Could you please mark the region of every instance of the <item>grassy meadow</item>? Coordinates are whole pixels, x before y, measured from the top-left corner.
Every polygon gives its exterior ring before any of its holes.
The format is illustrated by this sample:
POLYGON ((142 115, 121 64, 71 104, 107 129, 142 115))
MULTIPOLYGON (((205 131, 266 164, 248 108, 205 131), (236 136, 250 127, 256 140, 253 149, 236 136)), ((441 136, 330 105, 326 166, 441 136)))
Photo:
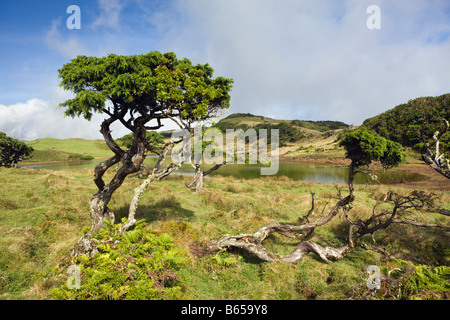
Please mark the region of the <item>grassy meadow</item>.
POLYGON ((31 158, 26 163, 61 161, 79 160, 100 159, 111 157, 113 155, 111 151, 107 146, 104 140, 89 140, 73 138, 71 139, 64 139, 45 138, 24 142, 28 145, 33 147, 34 151, 31 158))
MULTIPOLYGON (((292 180, 285 177, 267 177, 247 180, 217 175, 205 178, 202 192, 195 193, 184 186, 191 180, 188 176, 173 174, 162 181, 152 183, 140 200, 136 218, 143 220, 145 232, 160 235, 168 234, 173 240, 173 245, 183 252, 181 279, 183 284, 179 299, 361 299, 373 297, 366 286, 366 266, 378 265, 384 276, 393 268, 405 269, 406 263, 438 272, 424 276, 419 272, 413 282, 416 289, 405 298, 438 299, 449 298, 449 233, 441 229, 430 229, 398 224, 362 239, 367 247, 383 247, 390 255, 385 255, 376 250, 357 248, 340 260, 327 264, 311 253, 297 264, 263 262, 246 252, 237 250, 208 253, 207 248, 213 240, 225 234, 253 233, 271 221, 294 224, 299 223, 311 207, 311 191, 316 195, 316 210, 310 220, 319 221, 337 201, 337 185, 292 180), (443 294, 442 277, 448 280, 443 294)), ((93 179, 93 170, 38 170, 27 168, 0 168, 0 296, 0 300, 35 299, 55 299, 54 289, 64 285, 65 278, 57 275, 55 271, 76 242, 91 225, 89 199, 97 191, 93 179)), ((285 139, 295 129, 300 140, 286 141, 279 151, 281 159, 307 161, 335 159, 340 165, 345 165, 343 148, 337 145, 338 136, 347 129, 343 123, 276 120, 244 114, 237 114, 222 120, 217 127, 263 128, 283 124, 285 139)), ((21 164, 107 158, 112 154, 103 140, 66 139, 62 140, 46 138, 25 142, 34 147, 32 158, 21 164)), ((434 190, 425 181, 420 184, 386 185, 357 185, 351 217, 355 219, 370 216, 375 202, 373 197, 391 190, 404 195, 416 188, 437 193, 440 206, 450 210, 450 193, 444 180, 431 185, 441 187, 434 190)), ((312 240, 323 246, 339 247, 347 240, 349 224, 342 215, 338 215, 329 223, 315 230, 312 240)), ((115 213, 117 224, 128 214, 128 209, 134 190, 143 180, 132 174, 114 194, 108 207, 115 213)), ((264 243, 266 248, 278 254, 289 254, 298 243, 289 238, 277 234, 267 238, 264 243)), ((416 219, 426 223, 449 225, 450 217, 438 214, 427 214, 416 212, 416 219)), ((406 147, 408 158, 404 170, 421 163, 420 154, 406 147)), ((389 288, 380 289, 378 298, 389 298, 389 288)), ((105 181, 113 177, 114 169, 106 173, 105 181)))
MULTIPOLYGON (((432 267, 448 265, 448 236, 441 229, 428 229, 398 224, 363 240, 369 246, 382 246, 392 257, 388 257, 378 252, 357 248, 343 259, 327 264, 311 253, 297 264, 263 262, 245 252, 238 251, 207 253, 205 249, 213 240, 224 234, 252 233, 272 220, 294 224, 310 210, 310 192, 315 192, 317 199, 314 220, 319 220, 336 201, 337 185, 310 183, 275 177, 248 180, 217 176, 205 179, 204 191, 194 193, 184 186, 190 177, 173 174, 165 180, 151 184, 142 197, 137 212, 137 219, 145 219, 145 229, 159 234, 166 233, 172 237, 176 246, 186 251, 186 262, 183 274, 184 284, 181 299, 357 299, 367 297, 364 268, 370 265, 377 265, 385 272, 400 265, 401 261, 432 267)), ((42 275, 47 274, 67 255, 68 251, 82 234, 82 228, 91 226, 89 211, 89 200, 96 190, 92 170, 59 171, 0 168, 0 299, 52 299, 49 289, 62 284, 63 280, 42 275)), ((391 190, 404 193, 412 189, 380 185, 372 186, 357 186, 352 216, 364 217, 371 214, 374 201, 372 195, 391 190)), ((327 225, 317 229, 312 240, 322 245, 338 246, 344 242, 348 232, 348 225, 343 216, 337 216, 327 225)), ((133 190, 143 181, 136 176, 130 176, 115 194, 109 206, 118 220, 126 216, 133 190)), ((281 254, 289 253, 297 244, 290 239, 279 235, 268 237, 265 244, 268 249, 281 254)), ((449 224, 449 218, 442 215, 417 213, 421 220, 430 223, 449 224)), ((450 191, 437 191, 441 205, 450 210, 450 191)), ((111 171, 106 178, 113 177, 111 171)))

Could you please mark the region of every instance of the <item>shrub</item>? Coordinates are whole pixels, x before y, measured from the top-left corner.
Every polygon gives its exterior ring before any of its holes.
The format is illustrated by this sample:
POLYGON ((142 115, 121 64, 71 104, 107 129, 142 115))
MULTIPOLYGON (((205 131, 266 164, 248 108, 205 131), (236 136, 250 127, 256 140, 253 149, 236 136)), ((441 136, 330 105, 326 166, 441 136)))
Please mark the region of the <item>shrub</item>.
POLYGON ((25 143, 7 136, 4 132, 0 132, 0 166, 11 167, 16 166, 18 162, 26 160, 30 158, 34 150, 31 146, 27 146, 25 143))
POLYGON ((388 140, 361 126, 358 130, 347 133, 345 137, 338 144, 346 149, 346 157, 352 160, 357 166, 370 164, 373 161, 380 161, 383 166, 387 167, 392 166, 396 166, 399 164, 404 162, 406 155, 401 150, 401 145, 392 141, 388 140))

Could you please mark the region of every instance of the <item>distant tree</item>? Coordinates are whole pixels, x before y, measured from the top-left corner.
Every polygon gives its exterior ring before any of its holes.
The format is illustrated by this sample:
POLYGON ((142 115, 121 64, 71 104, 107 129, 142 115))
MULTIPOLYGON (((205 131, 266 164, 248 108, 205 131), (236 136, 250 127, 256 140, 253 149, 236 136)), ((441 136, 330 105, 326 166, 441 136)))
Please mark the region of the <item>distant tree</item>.
MULTIPOLYGON (((147 132, 163 127, 162 120, 171 119, 183 129, 190 129, 196 122, 215 117, 219 111, 229 107, 232 80, 221 77, 213 78, 213 69, 208 64, 194 65, 187 59, 177 59, 174 53, 151 52, 143 55, 122 56, 111 54, 103 58, 83 56, 79 56, 58 70, 62 88, 74 92, 75 97, 64 102, 59 106, 65 109, 65 116, 80 117, 90 120, 94 112, 102 114, 107 118, 102 122, 100 131, 114 155, 96 167, 94 173, 94 181, 98 189, 91 199, 90 204, 93 223, 92 233, 100 228, 105 220, 114 221, 114 213, 107 207, 114 192, 120 187, 127 176, 139 171, 148 151, 147 140, 147 132), (132 132, 131 146, 125 150, 112 138, 110 126, 114 123, 119 123, 132 132), (122 165, 108 184, 103 178, 106 171, 120 161, 122 165)), ((162 162, 157 161, 159 178, 165 176, 174 166, 167 167, 163 175, 162 162)), ((160 156, 165 156, 172 145, 168 143, 160 156)))
POLYGON ((16 166, 18 162, 23 161, 30 158, 34 149, 30 146, 26 145, 25 143, 7 136, 4 132, 0 132, 0 166, 11 167, 16 166))
POLYGON ((360 129, 347 133, 345 137, 340 141, 339 145, 343 147, 346 151, 346 157, 351 160, 354 166, 359 166, 368 165, 375 161, 380 161, 383 166, 387 168, 398 165, 403 162, 405 158, 405 154, 401 152, 401 145, 392 141, 388 140, 365 128, 360 128, 360 129))
MULTIPOLYGON (((158 154, 161 152, 165 143, 164 140, 164 136, 163 136, 159 133, 155 131, 147 131, 146 133, 145 146, 146 150, 151 153, 158 154)), ((117 139, 117 140, 121 141, 123 146, 127 148, 131 148, 133 144, 133 134, 131 133, 126 135, 121 138, 117 139)))
POLYGON ((351 194, 353 191, 353 183, 354 175, 359 172, 368 173, 365 169, 374 161, 380 161, 384 168, 390 168, 396 166, 404 162, 406 155, 401 150, 401 145, 392 141, 386 139, 378 135, 372 131, 363 127, 354 131, 348 132, 339 143, 346 151, 346 158, 350 159, 348 184, 350 189, 351 194))

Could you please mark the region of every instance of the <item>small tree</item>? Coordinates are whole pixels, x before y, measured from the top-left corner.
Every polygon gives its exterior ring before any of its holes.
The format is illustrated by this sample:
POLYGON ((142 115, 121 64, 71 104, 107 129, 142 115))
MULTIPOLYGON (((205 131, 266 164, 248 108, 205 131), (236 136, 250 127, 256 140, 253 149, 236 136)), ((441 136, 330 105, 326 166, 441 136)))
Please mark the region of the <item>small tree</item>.
MULTIPOLYGON (((208 64, 194 65, 187 59, 177 59, 174 53, 151 52, 143 55, 122 56, 111 54, 103 58, 79 56, 58 70, 62 88, 74 92, 75 97, 64 102, 59 106, 65 109, 65 116, 80 117, 90 120, 94 112, 102 114, 106 117, 102 123, 100 131, 109 147, 114 154, 111 158, 101 163, 95 168, 94 181, 98 189, 91 199, 90 212, 93 222, 92 232, 99 229, 105 220, 114 221, 114 213, 107 207, 114 192, 120 187, 127 176, 140 170, 148 151, 146 131, 157 130, 163 126, 162 122, 165 118, 172 120, 182 128, 189 128, 196 122, 212 118, 221 110, 229 107, 232 80, 221 77, 213 78, 213 70, 208 64), (121 124, 132 133, 131 146, 124 150, 112 137, 110 127, 115 121, 121 124), (122 165, 108 184, 103 179, 105 172, 112 166, 120 162, 122 165)), ((170 144, 164 148, 170 148, 170 144)))
POLYGON ((0 166, 11 167, 16 166, 18 162, 23 161, 30 158, 34 149, 30 146, 26 145, 25 143, 7 136, 4 132, 0 132, 0 166))
POLYGON ((400 145, 378 136, 365 128, 361 128, 346 135, 340 144, 348 151, 346 156, 350 159, 348 184, 349 196, 342 197, 339 190, 339 200, 325 217, 317 221, 311 222, 310 217, 315 210, 314 193, 311 193, 312 201, 311 209, 299 220, 305 222, 299 225, 281 224, 273 221, 252 234, 230 235, 225 235, 215 241, 210 248, 211 252, 232 247, 244 249, 265 261, 283 261, 293 263, 300 261, 305 255, 311 252, 316 253, 323 261, 330 263, 329 258, 341 259, 358 244, 358 240, 365 235, 374 233, 379 230, 388 228, 391 224, 407 224, 422 227, 450 228, 446 226, 418 222, 405 217, 413 210, 441 211, 435 207, 436 196, 416 191, 404 196, 389 192, 378 200, 373 209, 373 214, 366 220, 351 218, 349 214, 354 197, 353 179, 355 174, 359 172, 365 173, 367 167, 374 161, 380 161, 384 167, 389 168, 403 162, 405 156, 400 150, 400 145), (342 210, 349 225, 348 240, 340 247, 324 247, 310 240, 314 235, 314 230, 330 222, 342 210), (267 250, 263 245, 263 241, 274 232, 301 241, 292 253, 282 256, 267 250), (390 209, 385 208, 379 209, 381 203, 385 203, 390 209))
MULTIPOLYGON (((226 161, 220 162, 222 163, 217 163, 213 166, 206 170, 202 170, 200 161, 195 160, 201 160, 194 155, 193 159, 190 159, 190 163, 194 170, 194 174, 192 180, 185 186, 192 189, 195 185, 195 192, 201 191, 203 187, 203 178, 212 172, 217 170, 226 163, 226 161)), ((192 147, 191 154, 194 154, 195 150, 200 149, 203 155, 204 151, 212 147, 217 147, 217 141, 207 141, 203 140, 204 135, 205 133, 202 128, 202 135, 200 140, 195 135, 193 138, 193 143, 192 147)), ((213 150, 216 152, 219 150, 213 150)))
POLYGON ((405 160, 406 156, 401 150, 401 145, 390 140, 388 140, 363 127, 357 130, 346 134, 339 144, 341 146, 346 150, 346 158, 350 159, 348 183, 351 195, 353 192, 353 185, 354 175, 357 173, 369 173, 368 166, 374 161, 380 161, 383 168, 388 169, 392 167, 397 166, 405 160))

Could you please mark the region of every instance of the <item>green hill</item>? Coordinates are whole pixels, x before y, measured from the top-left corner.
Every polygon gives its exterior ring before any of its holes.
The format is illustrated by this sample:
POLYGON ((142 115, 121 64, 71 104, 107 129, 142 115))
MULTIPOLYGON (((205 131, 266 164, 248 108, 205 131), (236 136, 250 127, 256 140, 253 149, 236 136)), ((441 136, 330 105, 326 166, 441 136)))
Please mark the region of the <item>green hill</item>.
POLYGON ((241 129, 245 130, 252 128, 256 130, 261 129, 268 129, 268 136, 270 133, 270 129, 279 129, 279 136, 280 146, 285 146, 291 143, 295 143, 317 135, 321 136, 325 133, 332 134, 332 131, 342 129, 346 129, 350 126, 342 122, 334 121, 313 121, 291 120, 280 120, 254 115, 247 113, 234 113, 221 120, 213 126, 224 132, 228 129, 241 129))
MULTIPOLYGON (((435 131, 442 130, 443 126, 442 118, 450 120, 450 94, 445 94, 437 97, 423 97, 408 101, 407 103, 401 104, 377 116, 364 121, 363 125, 375 131, 382 136, 386 138, 400 143, 405 146, 414 148, 415 150, 422 151, 425 143, 433 141, 432 137, 435 131)), ((450 132, 447 132, 441 140, 441 152, 450 152, 450 132)))
POLYGON ((59 161, 78 160, 97 159, 110 157, 112 153, 103 140, 88 140, 75 138, 69 139, 64 139, 45 138, 24 142, 28 145, 31 145, 34 149, 32 157, 29 161, 36 162, 59 161))

